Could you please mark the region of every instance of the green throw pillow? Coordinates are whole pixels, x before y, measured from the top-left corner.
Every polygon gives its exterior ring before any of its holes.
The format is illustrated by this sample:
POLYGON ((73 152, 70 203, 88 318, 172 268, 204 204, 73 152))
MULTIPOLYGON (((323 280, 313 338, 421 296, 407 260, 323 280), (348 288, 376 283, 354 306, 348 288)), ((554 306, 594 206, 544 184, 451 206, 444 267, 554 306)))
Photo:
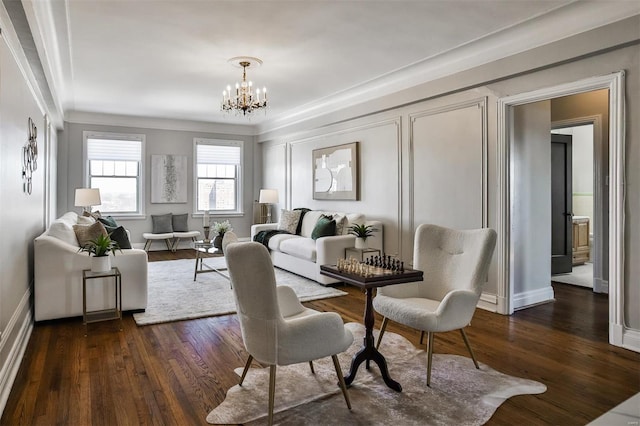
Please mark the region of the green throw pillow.
POLYGON ((122 249, 131 249, 132 247, 127 233, 124 227, 119 226, 109 232, 109 235, 112 240, 118 243, 119 247, 122 249))
POLYGON ((311 234, 311 238, 315 240, 321 237, 334 236, 336 232, 336 223, 331 216, 321 215, 316 224, 311 234))

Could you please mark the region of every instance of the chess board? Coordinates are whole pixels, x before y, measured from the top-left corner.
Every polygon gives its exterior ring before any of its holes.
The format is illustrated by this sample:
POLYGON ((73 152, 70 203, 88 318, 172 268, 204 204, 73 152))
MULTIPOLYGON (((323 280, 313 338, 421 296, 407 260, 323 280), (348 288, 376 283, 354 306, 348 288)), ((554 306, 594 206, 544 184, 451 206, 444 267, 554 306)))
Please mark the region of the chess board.
POLYGON ((365 275, 338 269, 338 265, 321 265, 320 270, 321 274, 334 278, 338 280, 364 288, 371 288, 389 285, 423 280, 423 271, 405 268, 403 270, 392 270, 380 267, 373 267, 370 274, 365 275))

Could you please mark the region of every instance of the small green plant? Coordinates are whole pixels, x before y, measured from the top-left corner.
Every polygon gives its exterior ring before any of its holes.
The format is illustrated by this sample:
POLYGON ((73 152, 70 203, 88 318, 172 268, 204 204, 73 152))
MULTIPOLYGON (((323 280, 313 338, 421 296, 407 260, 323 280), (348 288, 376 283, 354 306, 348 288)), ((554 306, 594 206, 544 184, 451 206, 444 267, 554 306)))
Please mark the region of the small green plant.
POLYGON ((109 235, 100 235, 89 242, 79 249, 79 252, 86 251, 89 255, 94 254, 94 256, 106 256, 111 252, 113 252, 115 256, 115 251, 118 250, 122 251, 117 242, 112 240, 109 235))
POLYGON ((233 230, 229 221, 227 220, 226 220, 222 222, 214 222, 212 229, 214 232, 221 236, 223 236, 225 233, 233 230))
POLYGON ((358 224, 354 224, 349 227, 349 234, 354 235, 365 240, 369 237, 374 235, 372 233, 379 231, 371 225, 358 224))

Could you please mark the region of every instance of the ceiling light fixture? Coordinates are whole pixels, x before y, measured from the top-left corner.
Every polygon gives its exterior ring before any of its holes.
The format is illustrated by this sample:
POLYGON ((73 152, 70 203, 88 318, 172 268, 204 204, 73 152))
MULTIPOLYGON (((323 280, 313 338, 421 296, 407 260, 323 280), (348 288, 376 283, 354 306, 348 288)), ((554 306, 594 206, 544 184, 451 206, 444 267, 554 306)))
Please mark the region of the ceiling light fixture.
POLYGON ((256 68, 262 65, 262 60, 252 57, 233 57, 228 62, 235 66, 243 68, 242 82, 235 85, 235 94, 231 93, 232 88, 229 84, 224 92, 223 90, 223 97, 221 105, 221 110, 227 112, 235 111, 236 113, 245 115, 259 109, 266 109, 267 105, 267 95, 265 86, 262 90, 258 89, 253 93, 253 83, 246 80, 246 69, 252 67, 256 68))

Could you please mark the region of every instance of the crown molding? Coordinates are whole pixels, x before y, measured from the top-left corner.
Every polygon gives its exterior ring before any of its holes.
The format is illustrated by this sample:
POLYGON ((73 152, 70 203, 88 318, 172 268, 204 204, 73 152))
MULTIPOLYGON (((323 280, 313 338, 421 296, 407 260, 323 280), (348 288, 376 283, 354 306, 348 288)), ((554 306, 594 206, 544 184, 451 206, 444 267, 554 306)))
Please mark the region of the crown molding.
POLYGON ((163 130, 186 131, 213 133, 243 136, 256 136, 254 126, 219 123, 150 117, 132 116, 76 111, 70 111, 65 118, 65 122, 81 124, 112 126, 136 128, 145 128, 163 130))
POLYGON ((446 52, 422 60, 316 101, 299 107, 294 111, 286 112, 263 123, 256 125, 258 134, 267 133, 325 115, 329 111, 334 111, 350 107, 445 77, 521 53, 640 14, 640 3, 629 1, 609 2, 590 2, 576 1, 524 22, 457 47, 446 52))

